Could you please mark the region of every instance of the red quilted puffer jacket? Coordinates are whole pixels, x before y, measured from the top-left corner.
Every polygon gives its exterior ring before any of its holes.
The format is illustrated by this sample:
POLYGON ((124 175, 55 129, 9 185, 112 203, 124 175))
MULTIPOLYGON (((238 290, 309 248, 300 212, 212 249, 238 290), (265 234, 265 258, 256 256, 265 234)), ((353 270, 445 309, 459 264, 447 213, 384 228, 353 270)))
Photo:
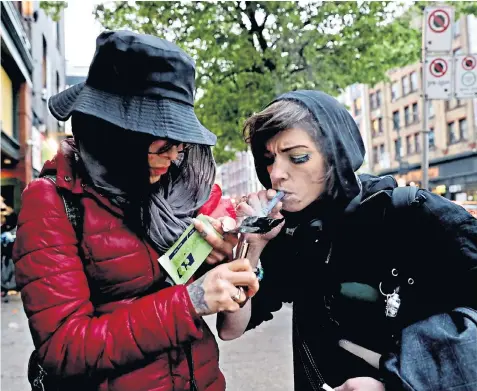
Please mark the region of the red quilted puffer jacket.
MULTIPOLYGON (((22 298, 36 348, 46 370, 61 378, 78 379, 69 383, 69 391, 81 385, 81 390, 140 391, 189 390, 189 367, 184 350, 190 340, 195 378, 199 390, 225 390, 225 380, 218 366, 218 348, 214 337, 204 321, 195 312, 184 285, 169 287, 164 284, 165 276, 157 261, 159 256, 149 244, 141 240, 124 226, 121 211, 74 175, 75 147, 71 140, 62 143, 60 150, 56 157, 45 165, 43 172, 56 170, 58 189, 81 195, 84 212, 82 243, 78 244, 77 236, 65 212, 65 206, 53 182, 45 178, 36 179, 24 190, 22 209, 19 216, 17 237, 14 251, 17 281, 22 289, 22 298)), ((200 210, 213 214, 221 199, 220 187, 214 187, 210 201, 200 210)), ((233 208, 227 207, 227 211, 233 215, 233 208)))

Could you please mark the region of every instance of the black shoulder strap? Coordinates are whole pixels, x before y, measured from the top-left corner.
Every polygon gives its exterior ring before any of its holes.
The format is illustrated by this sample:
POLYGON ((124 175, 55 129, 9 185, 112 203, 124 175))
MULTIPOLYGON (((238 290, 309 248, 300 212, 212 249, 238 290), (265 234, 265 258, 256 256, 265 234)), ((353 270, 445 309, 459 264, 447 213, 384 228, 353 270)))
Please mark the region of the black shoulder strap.
POLYGON ((392 204, 395 209, 400 209, 411 205, 411 204, 416 198, 418 188, 414 186, 408 186, 404 187, 397 187, 393 190, 392 195, 392 204))
MULTIPOLYGON (((80 196, 74 194, 68 191, 62 191, 61 189, 57 189, 64 203, 65 209, 68 219, 73 227, 75 231, 79 241, 81 240, 82 228, 82 219, 83 217, 80 199, 80 196)), ((56 185, 56 175, 45 175, 42 177, 49 179, 56 185)))

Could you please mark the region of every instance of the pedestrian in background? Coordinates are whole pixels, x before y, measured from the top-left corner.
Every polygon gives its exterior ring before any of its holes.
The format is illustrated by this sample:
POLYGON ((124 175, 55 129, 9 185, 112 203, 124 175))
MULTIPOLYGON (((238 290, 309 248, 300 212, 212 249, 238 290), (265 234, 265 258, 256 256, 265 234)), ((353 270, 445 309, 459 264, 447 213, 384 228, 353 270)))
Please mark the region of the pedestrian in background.
POLYGON ((283 94, 261 112, 246 120, 245 131, 253 153, 258 177, 267 190, 249 196, 237 208, 239 215, 256 215, 278 190, 285 192, 281 213, 275 209, 270 217, 286 219, 280 226, 264 236, 248 234, 250 261, 254 267, 260 258, 264 276, 258 294, 236 314, 219 314, 219 335, 224 339, 232 339, 272 318, 283 302, 293 302, 293 336, 295 389, 300 391, 329 389, 343 391, 422 390, 476 390, 477 381, 477 220, 462 208, 436 194, 423 189, 399 188, 392 176, 379 177, 355 173, 363 163, 365 151, 359 129, 348 111, 333 98, 319 91, 297 91, 283 94))
MULTIPOLYGON (((234 209, 221 204, 220 189, 215 188, 213 197, 209 198, 215 177, 215 166, 210 147, 216 143, 216 136, 202 126, 195 115, 193 104, 195 66, 191 58, 175 45, 159 38, 125 31, 107 31, 98 36, 96 51, 86 82, 74 86, 50 98, 49 109, 55 118, 64 122, 71 116, 74 139, 63 140, 56 156, 43 167, 40 178, 29 184, 23 194, 15 250, 17 277, 36 350, 30 361, 29 376, 34 388, 50 390, 221 390, 225 390, 225 380, 218 366, 218 348, 213 335, 201 317, 221 311, 237 311, 246 297, 236 286, 246 286, 250 295, 258 290, 258 281, 249 264, 244 259, 216 266, 187 285, 173 285, 157 259, 173 245, 198 213, 204 212, 216 217, 218 209, 234 218, 234 209)), ((206 261, 214 265, 230 255, 234 245, 209 232, 209 240, 216 246, 206 261)))

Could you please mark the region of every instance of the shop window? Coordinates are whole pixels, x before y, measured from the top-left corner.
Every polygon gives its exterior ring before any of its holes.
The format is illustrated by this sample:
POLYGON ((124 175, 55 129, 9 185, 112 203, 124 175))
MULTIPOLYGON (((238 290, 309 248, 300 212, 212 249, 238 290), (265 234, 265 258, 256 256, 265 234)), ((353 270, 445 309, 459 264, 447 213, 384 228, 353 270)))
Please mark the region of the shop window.
POLYGON ((418 77, 417 72, 413 71, 410 75, 411 91, 413 92, 418 90, 418 77))
POLYGON ((465 118, 459 120, 459 128, 460 140, 467 140, 468 138, 468 130, 467 119, 465 118))
POLYGON ((415 148, 415 152, 420 154, 421 150, 420 133, 416 133, 414 136, 415 148))
POLYGON ((431 127, 429 130, 429 149, 435 149, 435 135, 434 128, 431 127))
POLYGON ((400 98, 400 91, 399 82, 397 81, 395 82, 393 82, 391 88, 391 93, 392 101, 394 101, 400 98))
POLYGON ((16 117, 17 95, 17 90, 14 83, 5 69, 1 66, 1 92, 2 96, 0 110, 0 114, 1 130, 6 134, 11 137, 16 139, 18 138, 17 131, 16 117))
POLYGON ((410 123, 410 110, 409 106, 405 106, 404 111, 405 124, 407 127, 410 123))
POLYGON ((412 105, 412 109, 413 121, 415 123, 419 121, 418 105, 417 103, 413 103, 412 105))
POLYGON ((400 112, 398 111, 394 111, 392 115, 393 121, 393 129, 395 130, 399 130, 400 128, 400 112))
POLYGON ((455 122, 449 122, 447 125, 448 144, 453 144, 457 142, 458 142, 458 138, 456 126, 455 122))
POLYGON ((406 76, 402 77, 402 95, 405 96, 409 94, 410 92, 410 87, 409 78, 406 74, 406 76))

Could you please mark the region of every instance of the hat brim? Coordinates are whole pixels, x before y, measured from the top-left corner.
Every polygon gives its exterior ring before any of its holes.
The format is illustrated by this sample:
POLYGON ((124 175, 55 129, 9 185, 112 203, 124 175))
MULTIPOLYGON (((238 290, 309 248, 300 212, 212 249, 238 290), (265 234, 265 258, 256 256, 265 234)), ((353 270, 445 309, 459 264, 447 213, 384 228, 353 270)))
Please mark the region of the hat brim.
POLYGON ((152 99, 146 96, 123 96, 99 90, 87 85, 83 82, 75 85, 49 98, 48 106, 52 115, 58 120, 67 121, 74 111, 94 116, 123 128, 152 135, 161 138, 168 138, 187 143, 214 146, 218 137, 202 125, 195 114, 193 106, 170 99, 152 99))

